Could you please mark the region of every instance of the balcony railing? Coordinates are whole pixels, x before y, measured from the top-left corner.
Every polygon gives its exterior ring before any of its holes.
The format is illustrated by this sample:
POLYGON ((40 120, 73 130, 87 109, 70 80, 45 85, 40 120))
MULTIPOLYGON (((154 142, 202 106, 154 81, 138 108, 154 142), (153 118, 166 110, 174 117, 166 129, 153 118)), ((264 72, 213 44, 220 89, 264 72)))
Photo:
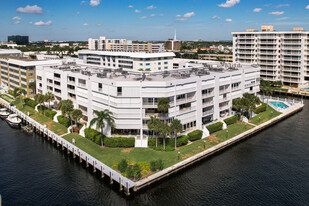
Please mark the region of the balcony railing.
POLYGON ((203 115, 204 116, 209 115, 214 113, 214 112, 213 108, 212 110, 209 110, 202 113, 203 115))

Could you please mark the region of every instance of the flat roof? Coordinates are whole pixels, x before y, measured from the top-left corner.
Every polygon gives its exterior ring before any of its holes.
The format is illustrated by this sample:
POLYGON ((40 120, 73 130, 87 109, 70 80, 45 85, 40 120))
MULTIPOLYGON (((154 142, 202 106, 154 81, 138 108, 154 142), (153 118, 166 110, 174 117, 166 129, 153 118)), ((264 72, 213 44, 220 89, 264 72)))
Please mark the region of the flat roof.
POLYGON ((89 50, 80 50, 79 49, 78 54, 87 54, 91 55, 92 54, 96 55, 115 56, 125 56, 135 58, 149 58, 166 57, 173 57, 176 55, 172 52, 159 52, 155 53, 151 52, 138 52, 120 51, 107 51, 89 50))
POLYGON ((9 54, 21 54, 21 51, 20 50, 12 49, 0 49, 0 55, 9 54))

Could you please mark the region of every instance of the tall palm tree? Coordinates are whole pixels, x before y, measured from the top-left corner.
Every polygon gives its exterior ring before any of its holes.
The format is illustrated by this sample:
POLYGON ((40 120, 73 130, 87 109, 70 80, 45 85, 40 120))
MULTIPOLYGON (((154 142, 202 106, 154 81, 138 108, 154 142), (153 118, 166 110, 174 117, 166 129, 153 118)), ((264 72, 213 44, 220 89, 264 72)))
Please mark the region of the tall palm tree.
POLYGON ((43 110, 43 114, 45 115, 45 107, 41 105, 45 102, 45 98, 44 95, 39 93, 40 94, 37 94, 34 96, 35 102, 41 106, 43 110))
POLYGON ((45 100, 49 102, 49 110, 50 108, 50 102, 54 100, 55 98, 54 94, 51 92, 49 92, 45 94, 45 100))
MULTIPOLYGON (((158 100, 158 104, 157 107, 158 111, 163 113, 164 126, 166 122, 166 113, 168 113, 168 110, 170 106, 169 102, 170 104, 170 102, 169 98, 161 98, 158 100)), ((166 135, 164 135, 164 138, 163 145, 165 151, 165 141, 166 135)))
POLYGON ((28 86, 30 90, 31 89, 34 93, 35 95, 36 93, 36 81, 32 81, 34 82, 30 82, 28 86))
POLYGON ((71 116, 70 116, 73 111, 74 107, 73 102, 70 100, 61 100, 58 104, 58 110, 61 110, 62 115, 64 116, 68 116, 71 122, 71 126, 72 125, 72 121, 71 116))
POLYGON ((17 89, 17 86, 14 90, 14 92, 15 96, 19 96, 19 98, 23 109, 23 105, 22 96, 27 94, 26 90, 22 89, 24 88, 18 87, 17 89))
POLYGON ((113 115, 112 112, 107 109, 103 110, 105 111, 100 111, 94 110, 93 113, 97 116, 91 120, 90 123, 90 127, 95 124, 96 124, 96 129, 101 131, 101 146, 103 146, 103 139, 104 135, 103 132, 106 123, 112 127, 113 129, 114 125, 114 120, 112 116, 113 115))
POLYGON ((79 109, 74 109, 72 113, 72 117, 75 121, 76 126, 77 125, 78 119, 82 118, 83 116, 82 111, 79 109))
POLYGON ((159 134, 164 137, 164 141, 163 148, 165 151, 165 139, 166 135, 170 133, 171 129, 169 125, 168 124, 161 121, 159 121, 159 125, 160 131, 159 129, 159 134))
POLYGON ((170 125, 171 131, 172 132, 173 132, 175 140, 175 150, 177 147, 177 134, 181 132, 182 130, 182 125, 180 121, 181 120, 175 119, 173 119, 170 125))
MULTIPOLYGON (((147 124, 148 129, 152 131, 154 137, 154 132, 156 132, 157 134, 158 122, 161 121, 154 116, 151 116, 150 119, 147 124)), ((158 138, 156 135, 156 148, 157 146, 157 138, 158 138)))
POLYGON ((267 101, 267 106, 269 102, 269 99, 273 91, 271 88, 271 87, 268 86, 264 88, 265 94, 268 96, 267 101))

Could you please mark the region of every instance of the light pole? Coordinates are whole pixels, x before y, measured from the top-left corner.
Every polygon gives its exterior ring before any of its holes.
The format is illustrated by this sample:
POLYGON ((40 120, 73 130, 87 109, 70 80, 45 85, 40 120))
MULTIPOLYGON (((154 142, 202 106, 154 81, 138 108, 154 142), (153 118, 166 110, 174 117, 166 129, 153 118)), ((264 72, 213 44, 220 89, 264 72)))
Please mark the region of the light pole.
POLYGON ((206 140, 202 141, 204 142, 204 151, 206 148, 206 140))
POLYGON ((261 117, 259 117, 259 124, 261 120, 261 117))
POLYGON ((180 150, 178 153, 178 161, 180 158, 180 150))
POLYGON ((228 130, 226 130, 226 138, 228 138, 228 130))

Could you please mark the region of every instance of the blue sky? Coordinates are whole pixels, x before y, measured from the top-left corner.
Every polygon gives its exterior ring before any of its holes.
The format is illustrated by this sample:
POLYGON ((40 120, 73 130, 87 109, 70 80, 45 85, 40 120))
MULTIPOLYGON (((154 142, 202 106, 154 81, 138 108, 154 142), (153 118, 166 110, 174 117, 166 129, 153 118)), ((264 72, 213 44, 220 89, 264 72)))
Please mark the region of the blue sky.
POLYGON ((309 0, 303 0, 183 0, 64 0, 1 0, 0 15, 0 41, 6 41, 8 35, 18 34, 23 35, 29 35, 31 41, 42 40, 86 40, 90 37, 96 38, 101 35, 105 35, 109 38, 125 38, 135 40, 165 40, 174 36, 174 30, 177 30, 177 37, 181 40, 195 40, 199 39, 210 40, 231 40, 231 31, 243 31, 247 28, 259 29, 261 24, 273 24, 276 30, 290 30, 295 26, 303 26, 305 30, 309 30, 309 0))

